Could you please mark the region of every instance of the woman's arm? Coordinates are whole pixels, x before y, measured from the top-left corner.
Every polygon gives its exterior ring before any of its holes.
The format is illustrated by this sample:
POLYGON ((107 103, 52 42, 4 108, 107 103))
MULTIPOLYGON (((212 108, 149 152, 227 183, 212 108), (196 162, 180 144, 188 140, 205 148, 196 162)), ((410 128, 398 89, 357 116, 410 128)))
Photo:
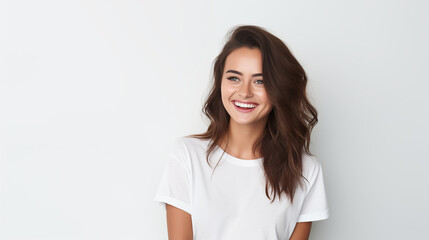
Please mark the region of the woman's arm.
POLYGON ((294 231, 291 236, 290 240, 308 240, 310 233, 312 222, 298 222, 295 227, 294 231))
POLYGON ((168 230, 168 240, 193 240, 193 233, 191 215, 187 212, 166 203, 167 226, 168 230))

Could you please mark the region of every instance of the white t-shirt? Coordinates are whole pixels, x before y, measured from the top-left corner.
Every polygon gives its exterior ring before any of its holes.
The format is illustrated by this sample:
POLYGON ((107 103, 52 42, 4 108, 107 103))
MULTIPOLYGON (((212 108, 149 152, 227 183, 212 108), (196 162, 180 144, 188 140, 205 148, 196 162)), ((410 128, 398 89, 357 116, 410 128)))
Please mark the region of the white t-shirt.
MULTIPOLYGON (((262 164, 263 158, 251 160, 240 159, 224 153, 212 176, 212 170, 206 162, 206 151, 208 147, 209 141, 188 137, 181 137, 176 139, 172 149, 169 153, 165 169, 157 190, 154 200, 158 202, 163 206, 167 203, 191 214, 194 240, 235 240, 239 239, 254 240, 278 240, 289 239, 295 227, 297 222, 306 222, 327 219, 329 215, 321 165, 315 157, 304 153, 303 162, 303 175, 308 179, 309 183, 304 180, 305 187, 296 189, 293 206, 283 192, 281 200, 277 196, 273 203, 266 197, 264 172, 262 164)), ((216 146, 209 159, 213 168, 224 151, 220 147, 216 146)), ((267 193, 271 193, 270 186, 267 193)))

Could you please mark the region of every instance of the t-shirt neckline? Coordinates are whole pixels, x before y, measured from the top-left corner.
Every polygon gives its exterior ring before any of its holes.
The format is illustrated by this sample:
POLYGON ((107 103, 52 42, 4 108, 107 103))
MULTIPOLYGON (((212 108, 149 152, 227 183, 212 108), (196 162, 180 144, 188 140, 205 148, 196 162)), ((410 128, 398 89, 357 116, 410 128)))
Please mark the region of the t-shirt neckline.
POLYGON ((241 159, 233 156, 229 154, 225 151, 218 145, 216 145, 219 153, 221 157, 222 154, 222 152, 225 157, 226 155, 226 161, 227 161, 233 164, 241 166, 260 166, 262 165, 263 157, 255 159, 241 159))

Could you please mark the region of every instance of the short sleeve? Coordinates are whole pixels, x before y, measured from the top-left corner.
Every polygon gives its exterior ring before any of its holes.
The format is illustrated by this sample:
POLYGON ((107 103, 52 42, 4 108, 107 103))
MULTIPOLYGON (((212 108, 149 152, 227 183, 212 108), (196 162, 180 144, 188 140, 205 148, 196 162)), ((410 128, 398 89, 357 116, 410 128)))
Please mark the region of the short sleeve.
POLYGON ((306 196, 299 216, 297 222, 306 222, 323 220, 329 218, 329 212, 326 193, 324 184, 323 173, 321 165, 316 159, 314 159, 315 167, 312 175, 313 183, 310 188, 306 196))
POLYGON ((158 202, 165 207, 166 203, 183 210, 191 214, 190 199, 190 174, 189 169, 186 164, 186 159, 183 159, 187 156, 184 152, 185 145, 176 140, 174 144, 173 149, 168 155, 165 168, 158 186, 154 201, 158 202))

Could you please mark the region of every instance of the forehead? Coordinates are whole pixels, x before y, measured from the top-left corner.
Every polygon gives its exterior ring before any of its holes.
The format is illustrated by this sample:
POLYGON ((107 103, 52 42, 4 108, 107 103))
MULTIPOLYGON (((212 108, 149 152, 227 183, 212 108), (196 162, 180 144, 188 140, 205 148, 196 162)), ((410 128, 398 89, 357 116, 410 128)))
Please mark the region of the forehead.
POLYGON ((247 47, 244 47, 233 50, 227 57, 225 62, 225 66, 224 73, 228 70, 236 70, 242 72, 247 72, 251 73, 256 72, 261 72, 262 68, 262 55, 261 51, 257 48, 251 49, 247 47))

